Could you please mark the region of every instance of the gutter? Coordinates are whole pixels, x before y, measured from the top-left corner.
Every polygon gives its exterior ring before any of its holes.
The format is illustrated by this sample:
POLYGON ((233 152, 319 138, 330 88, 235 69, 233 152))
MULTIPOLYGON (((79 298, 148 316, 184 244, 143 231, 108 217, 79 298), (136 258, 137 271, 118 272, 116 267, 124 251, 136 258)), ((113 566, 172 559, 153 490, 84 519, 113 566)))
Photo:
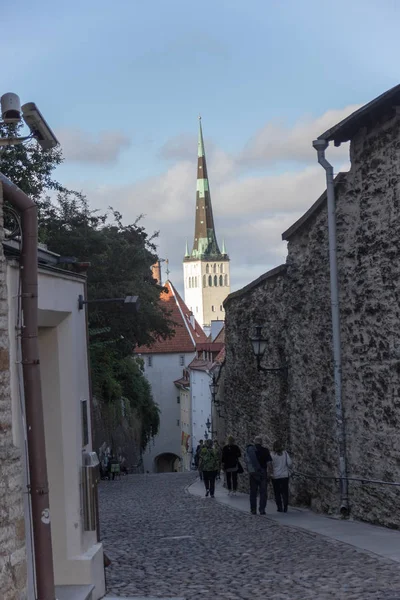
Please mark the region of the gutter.
POLYGON ((340 314, 338 284, 337 253, 336 214, 333 167, 325 157, 325 151, 330 143, 324 139, 318 139, 313 142, 313 146, 317 152, 319 164, 325 169, 326 173, 329 249, 331 303, 333 348, 335 404, 336 426, 336 434, 339 456, 340 502, 340 511, 343 516, 348 515, 350 510, 349 505, 347 470, 346 444, 345 440, 346 435, 342 397, 342 382, 341 375, 342 369, 340 327, 340 314))
POLYGON ((49 504, 49 488, 48 484, 40 368, 38 337, 38 232, 36 204, 20 189, 0 172, 0 182, 3 187, 4 198, 21 214, 21 297, 23 321, 21 336, 22 364, 26 414, 27 439, 28 443, 30 490, 33 527, 34 555, 37 600, 55 600, 55 588, 49 504))

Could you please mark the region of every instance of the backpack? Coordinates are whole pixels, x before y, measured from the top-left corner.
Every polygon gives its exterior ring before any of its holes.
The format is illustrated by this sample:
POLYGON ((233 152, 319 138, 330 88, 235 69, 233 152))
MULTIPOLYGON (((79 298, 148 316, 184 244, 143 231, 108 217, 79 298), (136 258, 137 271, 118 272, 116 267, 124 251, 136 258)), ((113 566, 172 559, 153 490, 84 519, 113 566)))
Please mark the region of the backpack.
POLYGON ((246 449, 246 462, 248 471, 250 474, 255 473, 260 473, 262 469, 259 463, 256 452, 256 449, 254 445, 248 445, 246 449))

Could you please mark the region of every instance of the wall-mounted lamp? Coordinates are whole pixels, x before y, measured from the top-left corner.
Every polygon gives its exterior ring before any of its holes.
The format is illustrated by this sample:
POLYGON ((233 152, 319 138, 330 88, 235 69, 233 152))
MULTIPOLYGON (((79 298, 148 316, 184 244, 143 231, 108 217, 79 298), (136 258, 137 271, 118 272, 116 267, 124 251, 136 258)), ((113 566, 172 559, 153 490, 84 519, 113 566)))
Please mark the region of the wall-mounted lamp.
POLYGON ((220 402, 216 401, 216 395, 218 391, 219 387, 219 385, 215 376, 213 373, 211 382, 209 385, 210 390, 212 398, 212 402, 217 406, 219 406, 220 402))
POLYGON ((287 377, 287 366, 274 368, 265 368, 261 366, 261 361, 266 351, 268 343, 268 340, 262 337, 262 328, 259 324, 255 328, 255 336, 249 338, 252 344, 253 352, 256 358, 257 362, 257 367, 258 371, 265 372, 282 372, 287 377))
POLYGON ((100 299, 88 300, 84 300, 83 296, 79 294, 78 299, 78 306, 79 310, 82 310, 85 304, 94 303, 122 303, 126 305, 132 306, 136 313, 139 309, 140 305, 140 300, 138 296, 127 296, 122 298, 100 299))

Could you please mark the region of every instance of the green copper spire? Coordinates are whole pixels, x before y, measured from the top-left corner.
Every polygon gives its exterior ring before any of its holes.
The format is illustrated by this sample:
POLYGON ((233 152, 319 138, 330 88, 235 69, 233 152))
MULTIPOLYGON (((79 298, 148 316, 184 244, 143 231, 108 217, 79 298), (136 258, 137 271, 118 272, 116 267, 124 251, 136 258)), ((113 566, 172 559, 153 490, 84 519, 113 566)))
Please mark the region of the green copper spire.
POLYGON ((198 146, 198 157, 205 157, 205 153, 203 136, 202 129, 201 120, 201 116, 199 116, 199 127, 198 146))
POLYGON ((214 258, 218 260, 223 258, 219 248, 216 237, 212 210, 209 181, 208 178, 203 134, 202 130, 201 117, 199 117, 198 157, 197 164, 197 182, 196 205, 195 230, 193 247, 192 251, 185 256, 186 260, 200 259, 204 258, 207 259, 214 258))

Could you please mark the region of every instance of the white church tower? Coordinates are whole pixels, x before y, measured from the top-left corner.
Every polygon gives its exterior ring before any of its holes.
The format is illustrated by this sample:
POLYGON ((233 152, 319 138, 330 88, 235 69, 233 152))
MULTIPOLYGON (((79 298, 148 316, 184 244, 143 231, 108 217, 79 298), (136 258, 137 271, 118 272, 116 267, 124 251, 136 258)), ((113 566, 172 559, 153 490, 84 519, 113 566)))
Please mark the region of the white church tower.
POLYGON ((200 119, 199 124, 198 157, 195 229, 193 247, 190 253, 187 245, 183 264, 184 270, 184 289, 185 303, 205 332, 209 333, 212 321, 225 319, 223 302, 230 292, 230 282, 229 257, 226 252, 224 243, 220 252, 215 231, 206 162, 202 129, 200 119))

